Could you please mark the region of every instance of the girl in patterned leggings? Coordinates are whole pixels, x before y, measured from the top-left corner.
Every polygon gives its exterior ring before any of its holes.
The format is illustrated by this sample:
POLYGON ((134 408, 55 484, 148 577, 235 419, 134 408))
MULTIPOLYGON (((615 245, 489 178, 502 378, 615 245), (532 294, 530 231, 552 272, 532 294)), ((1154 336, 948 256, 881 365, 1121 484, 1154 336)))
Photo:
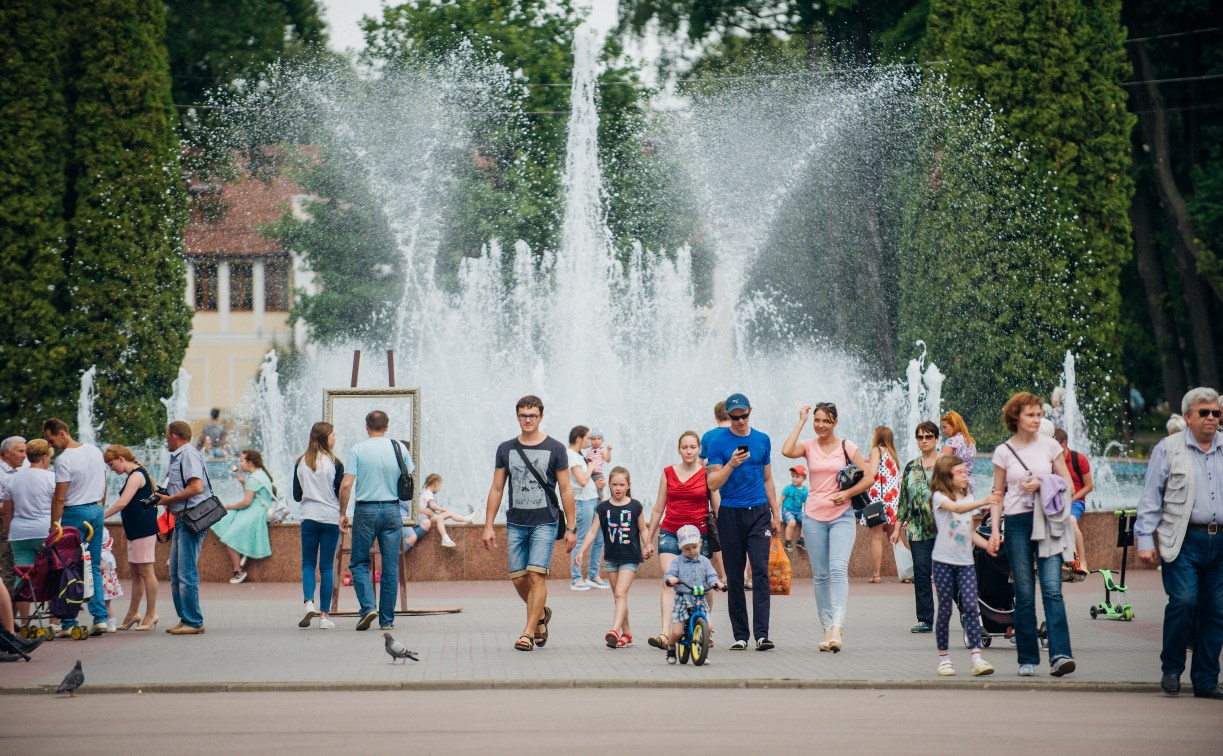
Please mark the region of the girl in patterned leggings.
POLYGON ((972 550, 973 511, 989 503, 987 499, 973 501, 968 494, 969 475, 963 459, 952 454, 938 458, 931 476, 931 507, 938 528, 933 553, 933 574, 938 600, 935 634, 939 657, 937 672, 940 676, 951 676, 956 674, 949 657, 949 626, 954 592, 958 591, 959 601, 971 651, 973 677, 992 674, 995 668, 981 657, 980 628, 976 575, 972 550))

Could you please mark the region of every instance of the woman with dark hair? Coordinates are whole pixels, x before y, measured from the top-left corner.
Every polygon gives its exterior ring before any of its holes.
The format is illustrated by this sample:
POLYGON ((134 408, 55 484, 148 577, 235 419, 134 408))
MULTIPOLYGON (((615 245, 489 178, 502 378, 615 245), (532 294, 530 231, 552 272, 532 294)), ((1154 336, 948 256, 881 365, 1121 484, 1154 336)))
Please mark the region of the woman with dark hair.
MULTIPOLYGON (((585 535, 594 519, 595 509, 599 502, 599 493, 594 478, 594 469, 582 454, 582 450, 586 445, 590 431, 587 426, 579 425, 570 430, 567 457, 575 504, 577 533, 580 537, 585 535)), ((603 555, 604 543, 600 530, 591 546, 585 579, 581 564, 575 561, 570 563, 571 577, 571 590, 584 591, 592 588, 607 589, 611 585, 598 577, 603 555)))
MULTIPOLYGON (((913 561, 913 582, 915 593, 917 624, 911 628, 911 633, 928 633, 932 631, 935 618, 934 596, 931 582, 933 549, 937 533, 931 502, 930 482, 933 468, 939 456, 937 445, 939 437, 938 429, 933 422, 925 421, 916 426, 915 435, 920 453, 918 457, 908 461, 901 475, 900 493, 897 515, 898 524, 905 529, 913 561)), ((899 542, 901 527, 896 527, 891 536, 891 540, 894 545, 899 542)))
POLYGON ((842 647, 849 589, 848 565, 856 534, 854 513, 851 507, 852 497, 869 489, 875 477, 854 443, 840 438, 835 434, 838 417, 836 405, 830 402, 815 404, 800 407, 798 423, 784 444, 782 454, 789 458, 806 458, 809 475, 809 495, 804 511, 803 532, 812 569, 816 603, 824 635, 819 645, 820 651, 839 652, 842 647), (858 483, 845 490, 838 485, 838 472, 852 462, 865 472, 858 483), (799 443, 799 437, 810 414, 816 437, 799 443))
POLYGON ((300 503, 302 558, 302 578, 305 614, 298 627, 309 628, 314 616, 320 616, 319 629, 331 629, 335 626, 329 615, 334 585, 334 562, 337 545, 341 534, 340 523, 341 507, 338 495, 344 472, 344 465, 333 453, 336 438, 332 424, 318 421, 311 427, 307 450, 296 460, 294 468, 293 499, 300 503), (319 575, 319 611, 314 604, 316 568, 319 575))
POLYGON ((1014 580, 1015 602, 1015 633, 1020 676, 1032 676, 1041 658, 1035 607, 1034 561, 1038 572, 1047 627, 1051 675, 1059 677, 1074 671, 1068 624, 1061 592, 1063 558, 1061 553, 1047 553, 1046 540, 1033 541, 1033 530, 1045 526, 1042 489, 1054 475, 1064 479, 1068 497, 1073 488, 1062 447, 1052 438, 1041 435, 1039 431, 1044 412, 1041 398, 1028 392, 1021 392, 1011 397, 1002 410, 1005 427, 1015 435, 995 449, 993 456, 994 478, 990 501, 992 531, 988 549, 995 554, 1002 543, 998 522, 1004 522, 1006 536, 1005 551, 1014 580))
POLYGON ((241 451, 239 458, 239 467, 243 474, 236 475, 237 481, 244 486, 244 497, 241 501, 225 505, 225 509, 234 513, 219 520, 211 529, 226 547, 230 555, 233 571, 229 582, 236 585, 246 580, 248 576, 244 568, 247 559, 262 559, 271 555, 266 512, 273 503, 277 494, 276 488, 259 452, 253 449, 241 451))
MULTIPOLYGON (((900 481, 900 469, 892 430, 885 426, 878 426, 874 431, 868 466, 875 479, 868 491, 870 502, 882 504, 887 521, 870 529, 870 545, 873 571, 870 583, 881 583, 881 566, 884 546, 894 531, 896 522, 896 509, 899 497, 900 481)), ((866 521, 863 515, 861 522, 865 525, 866 521)))

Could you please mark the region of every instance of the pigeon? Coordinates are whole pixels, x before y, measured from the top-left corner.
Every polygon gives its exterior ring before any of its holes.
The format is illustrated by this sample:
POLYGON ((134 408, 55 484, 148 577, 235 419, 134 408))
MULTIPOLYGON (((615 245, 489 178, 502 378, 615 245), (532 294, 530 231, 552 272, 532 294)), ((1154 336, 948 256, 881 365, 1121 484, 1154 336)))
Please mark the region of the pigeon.
POLYGON ((383 633, 386 651, 392 658, 392 664, 394 664, 396 659, 404 659, 406 664, 406 659, 411 659, 418 662, 420 660, 414 652, 405 648, 402 644, 397 641, 388 633, 383 633))
POLYGON ((84 677, 82 669, 81 661, 77 660, 75 666, 66 676, 61 683, 55 693, 60 694, 67 691, 74 698, 74 691, 82 685, 84 681, 84 677))

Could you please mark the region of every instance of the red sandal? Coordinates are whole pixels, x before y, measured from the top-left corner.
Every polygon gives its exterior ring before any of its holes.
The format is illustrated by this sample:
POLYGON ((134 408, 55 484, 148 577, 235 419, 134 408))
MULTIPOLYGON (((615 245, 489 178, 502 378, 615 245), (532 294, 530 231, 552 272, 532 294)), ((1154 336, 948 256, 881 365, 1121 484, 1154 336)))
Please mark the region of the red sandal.
POLYGON ((633 639, 631 634, 625 633, 620 636, 617 644, 617 648, 633 647, 633 639))
POLYGON ((613 649, 623 646, 621 634, 616 630, 611 628, 605 635, 605 641, 608 648, 613 649))

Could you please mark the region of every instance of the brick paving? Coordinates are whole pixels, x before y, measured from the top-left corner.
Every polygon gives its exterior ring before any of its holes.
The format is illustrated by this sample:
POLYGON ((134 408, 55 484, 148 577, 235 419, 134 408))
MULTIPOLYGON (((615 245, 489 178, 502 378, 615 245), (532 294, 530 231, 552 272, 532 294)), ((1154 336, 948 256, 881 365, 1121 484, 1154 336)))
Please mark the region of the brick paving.
MULTIPOLYGON (((952 657, 962 674, 956 678, 937 678, 933 636, 908 633, 914 621, 912 587, 892 580, 876 585, 852 579, 845 650, 839 654, 818 653, 819 630, 810 580, 796 582, 791 596, 773 598, 771 635, 778 648, 770 652, 728 652, 731 639, 723 595, 714 611, 715 647, 709 666, 666 665, 663 653, 647 646, 646 638, 659 629, 658 581, 644 580, 634 586, 630 599, 636 648, 608 650, 601 640, 610 623, 613 602, 609 591, 572 592, 565 581, 551 581, 549 605, 556 611, 548 647, 524 654, 510 648, 521 626, 523 608, 507 581, 411 583, 409 606, 461 604, 460 614, 397 618, 395 637, 420 654, 421 662, 390 666, 379 631, 354 632, 355 619, 338 617, 335 630, 299 629, 295 624, 301 618, 299 587, 293 584, 206 584, 202 595, 207 634, 173 638, 162 631, 175 622, 168 592, 163 584, 160 627, 152 634, 124 632, 82 641, 59 640, 42 645, 30 663, 0 664, 0 691, 58 683, 75 659, 82 659, 89 687, 285 684, 294 687, 404 684, 474 686, 524 685, 789 684, 962 684, 967 682, 967 655, 953 625, 952 657)), ((1099 578, 1065 588, 1077 673, 1058 681, 1043 670, 1024 684, 1066 685, 1070 683, 1149 690, 1159 681, 1159 648, 1164 598, 1156 571, 1132 574, 1130 596, 1137 618, 1129 623, 1089 619, 1088 607, 1100 599, 1099 578)), ((1018 683, 1013 648, 1000 638, 984 654, 999 669, 989 683, 1018 683)), ((115 601, 115 612, 122 616, 127 597, 115 601)), ((344 589, 347 608, 354 605, 351 589, 344 589)))

